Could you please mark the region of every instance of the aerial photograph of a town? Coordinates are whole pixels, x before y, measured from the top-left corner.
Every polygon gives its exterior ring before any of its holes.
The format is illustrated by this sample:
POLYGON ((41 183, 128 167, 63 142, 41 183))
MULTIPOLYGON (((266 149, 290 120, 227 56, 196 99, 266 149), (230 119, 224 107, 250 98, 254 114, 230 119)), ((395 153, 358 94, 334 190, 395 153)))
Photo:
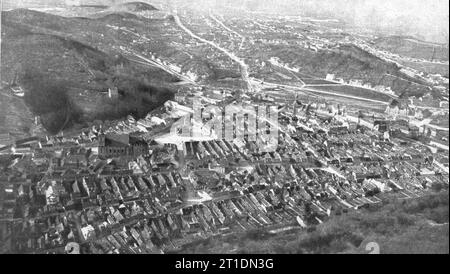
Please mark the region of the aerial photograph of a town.
MULTIPOLYGON (((201 254, 292 254, 449 254, 449 2, 444 0, 38 0, 1 0, 0 76, 0 254, 166 254, 188 255, 201 254)), ((220 268, 207 261, 189 262, 184 259, 175 268, 220 268)), ((255 259, 240 268, 271 268, 271 261, 255 259)))

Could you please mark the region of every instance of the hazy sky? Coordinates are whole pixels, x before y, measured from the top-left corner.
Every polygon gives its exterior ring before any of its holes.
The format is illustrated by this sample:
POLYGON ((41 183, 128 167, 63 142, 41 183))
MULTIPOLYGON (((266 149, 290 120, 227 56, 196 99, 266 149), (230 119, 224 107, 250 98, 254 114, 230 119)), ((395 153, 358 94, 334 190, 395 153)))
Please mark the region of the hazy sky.
POLYGON ((412 35, 430 41, 448 43, 449 23, 449 0, 222 0, 217 2, 224 2, 247 9, 281 12, 308 14, 313 14, 338 18, 357 26, 386 31, 392 34, 412 35))
MULTIPOLYGON (((254 11, 264 11, 295 14, 313 14, 321 16, 330 16, 344 20, 354 26, 358 26, 380 31, 386 31, 390 34, 412 35, 418 38, 430 41, 448 43, 449 23, 449 0, 444 0, 170 0, 176 6, 176 1, 186 3, 191 2, 193 7, 199 8, 203 7, 207 8, 227 5, 254 11)), ((4 8, 42 4, 63 4, 65 0, 1 0, 4 8)), ((110 4, 114 2, 128 2, 124 0, 67 0, 69 2, 80 1, 85 4, 110 4)), ((161 3, 169 0, 143 0, 141 2, 154 3, 161 3)))
POLYGON ((342 15, 354 22, 355 25, 388 30, 394 34, 398 34, 413 35, 426 40, 441 42, 448 42, 449 22, 449 4, 448 0, 316 0, 307 2, 314 2, 312 6, 316 6, 320 9, 323 9, 338 17, 342 15))

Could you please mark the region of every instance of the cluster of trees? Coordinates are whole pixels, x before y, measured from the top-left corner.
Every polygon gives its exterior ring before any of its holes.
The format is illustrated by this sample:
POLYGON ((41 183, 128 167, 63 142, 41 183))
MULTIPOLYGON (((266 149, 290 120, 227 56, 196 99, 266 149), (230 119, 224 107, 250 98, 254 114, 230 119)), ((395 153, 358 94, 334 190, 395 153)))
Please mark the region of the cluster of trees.
POLYGON ((128 115, 132 115, 136 119, 144 118, 148 112, 162 105, 165 101, 173 99, 174 93, 169 88, 156 87, 133 78, 128 79, 124 78, 120 78, 115 81, 118 88, 119 98, 115 100, 106 99, 105 104, 101 107, 101 111, 97 115, 96 119, 105 120, 117 119, 128 115))
POLYGON ((26 91, 24 99, 28 106, 34 114, 41 117, 41 120, 45 128, 51 133, 55 134, 75 122, 78 118, 80 114, 77 108, 68 95, 68 90, 67 83, 62 80, 57 80, 51 79, 46 75, 42 73, 36 68, 27 68, 21 78, 21 82, 26 91))
MULTIPOLYGON (((21 85, 25 88, 26 92, 24 99, 31 111, 36 115, 41 117, 41 121, 44 126, 50 133, 55 134, 64 129, 68 128, 76 123, 80 123, 87 122, 82 120, 82 112, 74 100, 69 94, 69 82, 59 79, 52 79, 49 75, 42 73, 38 68, 28 67, 20 78, 21 85)), ((172 99, 174 94, 169 88, 156 87, 141 79, 127 75, 117 75, 114 80, 114 85, 118 87, 119 97, 113 100, 106 98, 98 108, 92 119, 108 120, 121 118, 130 114, 137 119, 145 117, 148 112, 160 106, 166 101, 172 99)))

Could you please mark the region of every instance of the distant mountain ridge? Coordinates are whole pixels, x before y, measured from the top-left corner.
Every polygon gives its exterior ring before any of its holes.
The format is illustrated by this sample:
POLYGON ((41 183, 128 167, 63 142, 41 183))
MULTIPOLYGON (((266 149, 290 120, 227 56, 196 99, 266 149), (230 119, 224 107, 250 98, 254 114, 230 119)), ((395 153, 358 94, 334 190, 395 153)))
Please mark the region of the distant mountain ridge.
POLYGON ((137 2, 129 2, 117 5, 117 7, 124 7, 136 12, 143 11, 145 11, 158 10, 158 9, 151 5, 147 3, 141 2, 137 2))
POLYGON ((449 61, 449 47, 445 44, 435 43, 419 40, 414 37, 410 36, 388 36, 384 37, 378 38, 372 41, 374 45, 380 48, 388 51, 394 53, 408 57, 429 60, 449 61))

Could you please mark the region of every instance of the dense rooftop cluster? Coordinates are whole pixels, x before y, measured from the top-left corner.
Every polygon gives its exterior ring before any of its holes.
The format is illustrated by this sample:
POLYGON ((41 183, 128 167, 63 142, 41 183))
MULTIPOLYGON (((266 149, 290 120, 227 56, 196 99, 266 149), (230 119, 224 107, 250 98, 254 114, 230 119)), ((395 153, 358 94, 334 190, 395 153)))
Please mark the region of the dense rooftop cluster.
MULTIPOLYGON (((159 117, 151 115, 137 121, 131 117, 125 120, 89 127, 76 136, 34 137, 18 141, 13 145, 2 148, 2 182, 4 201, 2 208, 3 222, 10 233, 11 251, 53 253, 72 252, 71 245, 76 242, 84 253, 157 253, 174 251, 191 242, 221 233, 231 233, 263 227, 272 230, 295 226, 307 227, 324 221, 337 212, 353 210, 368 204, 378 203, 385 192, 396 193, 399 199, 415 198, 432 191, 448 189, 448 157, 442 148, 433 149, 406 136, 399 138, 389 137, 390 127, 372 128, 359 121, 349 119, 350 115, 341 105, 338 113, 331 113, 330 105, 299 103, 285 107, 279 115, 280 130, 277 149, 272 152, 261 152, 256 141, 239 140, 187 140, 178 145, 165 142, 166 126, 176 120, 173 114, 190 107, 172 102, 159 117)), ((284 101, 272 100, 274 104, 285 105, 284 101)))

